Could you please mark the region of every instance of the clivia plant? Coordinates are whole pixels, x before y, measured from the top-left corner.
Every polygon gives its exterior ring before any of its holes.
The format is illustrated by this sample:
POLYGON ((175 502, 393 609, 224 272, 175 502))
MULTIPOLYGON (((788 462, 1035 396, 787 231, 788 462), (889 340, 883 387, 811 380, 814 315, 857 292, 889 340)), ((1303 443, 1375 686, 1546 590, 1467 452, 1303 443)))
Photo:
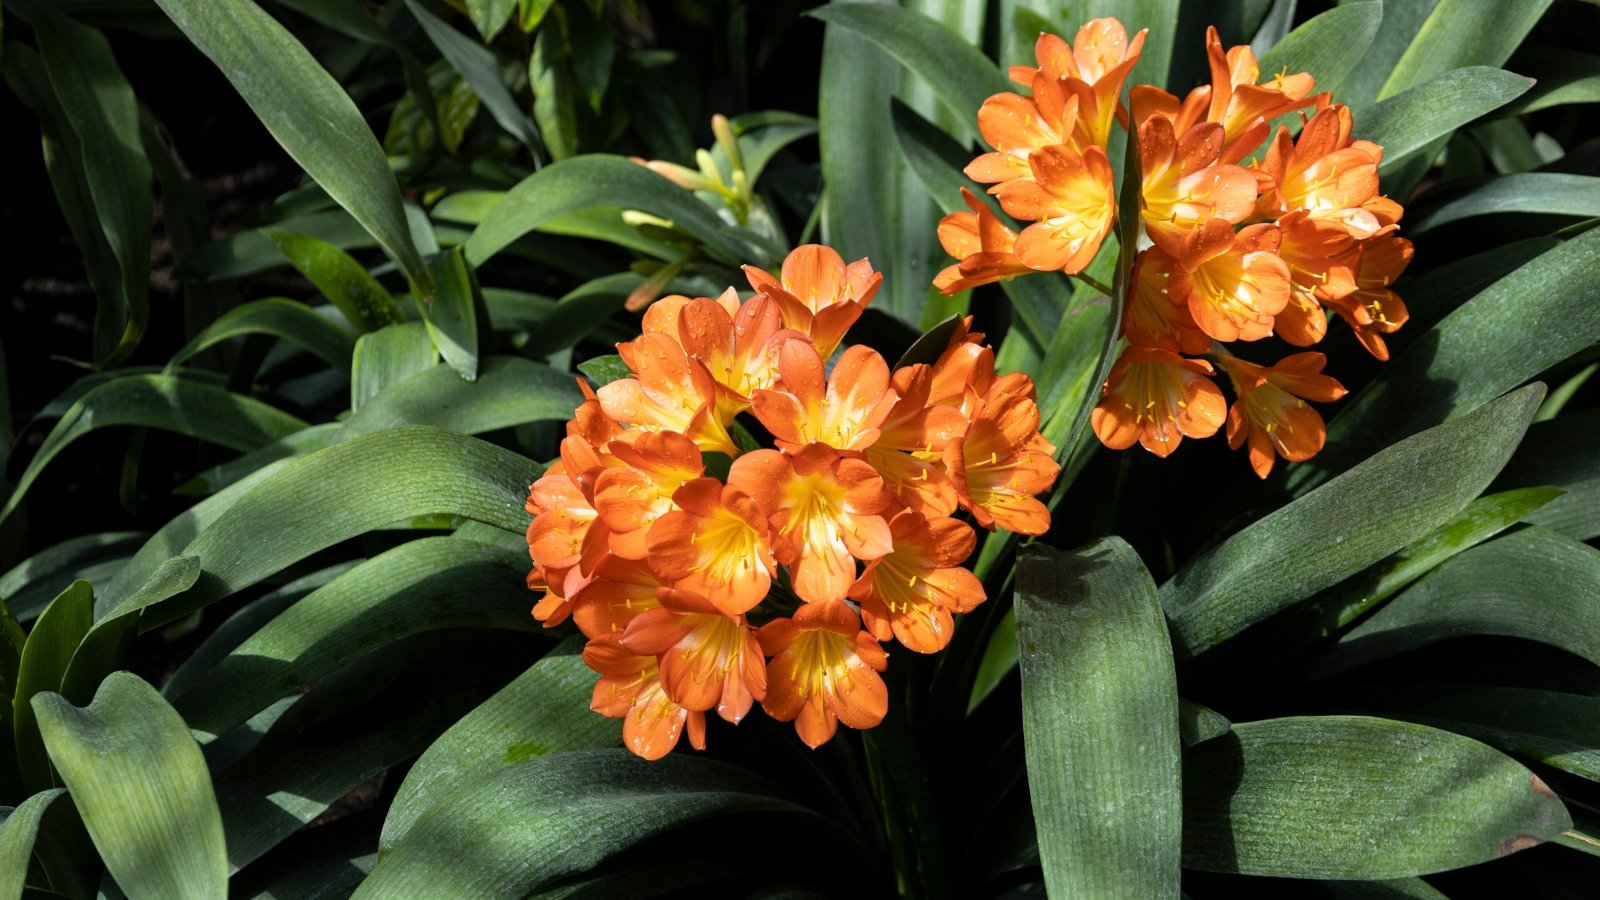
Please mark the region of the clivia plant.
POLYGON ((8 457, 0 532, 0 897, 1134 896, 1586 896, 1599 857, 1600 457, 1596 457, 1600 179, 1594 174, 1598 7, 1575 0, 1294 2, 927 3, 167 0, 141 6, 6 0, 1 68, 42 147, 4 211, 56 204, 61 217, 19 232, 18 315, 64 326, 25 340, 6 322, 8 457), (183 74, 184 98, 140 68, 156 54, 183 74))

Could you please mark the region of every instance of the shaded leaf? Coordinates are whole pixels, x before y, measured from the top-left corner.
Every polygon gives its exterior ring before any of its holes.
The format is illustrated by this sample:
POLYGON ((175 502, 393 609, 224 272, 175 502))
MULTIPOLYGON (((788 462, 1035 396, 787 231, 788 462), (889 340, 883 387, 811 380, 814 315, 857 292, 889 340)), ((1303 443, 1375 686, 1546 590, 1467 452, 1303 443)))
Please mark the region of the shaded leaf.
POLYGON ((1355 132, 1358 137, 1380 144, 1385 150, 1379 176, 1386 178, 1400 170, 1400 164, 1456 129, 1514 100, 1528 90, 1533 81, 1523 76, 1484 66, 1472 66, 1450 71, 1373 106, 1355 118, 1355 132))
POLYGON ((1567 215, 1586 218, 1600 216, 1600 177, 1554 173, 1524 172, 1452 185, 1447 194, 1438 192, 1429 195, 1426 201, 1414 204, 1407 210, 1406 229, 1412 234, 1465 218, 1511 212, 1567 215))
POLYGON ((477 310, 482 304, 476 275, 465 261, 463 249, 456 247, 441 254, 435 265, 437 291, 431 302, 423 301, 417 304, 434 344, 445 361, 467 382, 477 379, 479 359, 477 310))
POLYGON ((78 709, 56 694, 42 694, 33 701, 45 743, 112 878, 131 897, 198 898, 224 896, 228 871, 222 824, 205 763, 182 720, 153 688, 133 674, 120 672, 108 677, 88 708, 78 709))
POLYGON ((1587 540, 1600 536, 1600 455, 1595 454, 1595 447, 1600 445, 1600 410, 1592 409, 1533 424, 1512 459, 1496 483, 1497 488, 1544 485, 1555 487, 1565 492, 1544 506, 1528 514, 1525 520, 1580 540, 1587 540))
POLYGON ((402 323, 406 320, 393 298, 362 265, 339 248, 317 238, 280 229, 269 229, 267 233, 295 269, 312 282, 358 332, 369 332, 387 325, 402 323))
POLYGON ((469 84, 499 125, 523 143, 537 159, 541 145, 537 130, 511 94, 500 75, 500 64, 487 46, 464 35, 431 13, 418 0, 406 0, 406 5, 432 43, 469 84))
POLYGON ((1444 524, 1484 488, 1508 461, 1543 396, 1542 386, 1534 385, 1497 400, 1458 420, 1441 425, 1389 447, 1325 485, 1241 530, 1212 550, 1192 560, 1162 587, 1161 593, 1179 658, 1196 655, 1324 588, 1333 585, 1444 524))
POLYGON ((1184 759, 1184 866, 1211 871, 1304 878, 1387 879, 1446 870, 1491 860, 1553 838, 1572 824, 1560 801, 1541 780, 1506 756, 1471 739, 1424 726, 1365 717, 1326 716, 1274 719, 1233 725, 1232 733, 1187 750, 1184 759))
POLYGON ((209 348, 229 339, 249 334, 266 334, 302 346, 342 373, 348 374, 356 336, 302 303, 284 298, 275 297, 247 302, 227 311, 212 321, 173 356, 167 367, 169 371, 209 348))
POLYGON ((388 388, 434 367, 439 359, 431 337, 424 323, 408 322, 379 329, 359 337, 352 356, 351 409, 356 413, 369 401, 388 388))
POLYGON ((1108 538, 1069 554, 1035 546, 1018 562, 1016 620, 1020 648, 1027 770, 1046 884, 1053 895, 1080 896, 1127 893, 1144 897, 1176 896, 1179 891, 1181 832, 1179 708, 1172 654, 1154 584, 1135 552, 1118 538, 1108 538))
POLYGON ((1313 76, 1319 89, 1338 84, 1359 64, 1384 19, 1384 4, 1380 2, 1344 3, 1315 16, 1288 33, 1260 58, 1259 70, 1264 74, 1306 71, 1313 76))
POLYGON ((57 788, 35 794, 14 809, 3 809, 6 814, 0 821, 0 897, 23 897, 25 880, 43 815, 52 803, 66 792, 57 788))
POLYGON ((577 364, 577 368, 598 386, 603 386, 617 380, 633 377, 633 373, 619 355, 612 354, 593 358, 577 364))
POLYGON ((92 624, 93 602, 92 588, 86 581, 76 581, 56 597, 40 616, 23 647, 12 699, 16 757, 24 787, 32 793, 60 784, 54 777, 31 702, 35 695, 59 690, 71 659, 92 624))
POLYGON ((1474 66, 1500 66, 1506 61, 1550 5, 1551 0, 1529 0, 1511 5, 1485 4, 1472 0, 1438 0, 1402 55, 1389 72, 1377 99, 1381 101, 1463 67, 1474 66))

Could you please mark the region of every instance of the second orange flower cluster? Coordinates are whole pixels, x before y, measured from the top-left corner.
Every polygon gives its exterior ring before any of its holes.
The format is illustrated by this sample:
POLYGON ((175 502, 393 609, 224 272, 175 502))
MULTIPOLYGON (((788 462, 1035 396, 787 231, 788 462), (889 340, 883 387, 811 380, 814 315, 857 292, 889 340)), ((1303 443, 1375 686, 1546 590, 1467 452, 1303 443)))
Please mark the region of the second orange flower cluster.
POLYGON ((1112 121, 1133 122, 1140 166, 1142 231, 1150 244, 1137 254, 1120 326, 1128 344, 1113 367, 1091 423, 1104 445, 1121 450, 1138 443, 1164 457, 1186 437, 1210 437, 1225 424, 1231 447, 1246 446, 1254 470, 1264 478, 1278 456, 1297 462, 1316 454, 1326 436, 1323 420, 1305 401, 1331 402, 1345 393, 1337 381, 1321 373, 1326 359, 1318 352, 1295 353, 1268 368, 1243 361, 1218 344, 1277 336, 1293 346, 1308 347, 1324 338, 1332 309, 1376 358, 1389 356, 1383 337, 1407 321, 1405 305, 1389 286, 1411 260, 1411 243, 1396 234, 1403 208, 1378 193, 1379 145, 1353 139, 1351 111, 1324 93, 1313 96, 1311 75, 1279 73, 1262 82, 1256 57, 1246 45, 1224 51, 1214 27, 1206 40, 1212 81, 1180 99, 1152 85, 1133 86, 1126 109, 1117 100, 1143 45, 1144 31, 1130 39, 1115 18, 1085 24, 1072 43, 1045 33, 1036 44, 1037 67, 1013 67, 1011 77, 1031 88, 1031 96, 998 93, 978 112, 979 129, 995 151, 978 156, 966 169, 967 176, 988 185, 1006 213, 1030 225, 1015 233, 982 201, 964 190, 970 210, 945 217, 938 232, 945 249, 960 261, 939 274, 935 284, 947 293, 1036 271, 1082 272, 1098 252, 1116 217, 1112 170, 1106 152, 1112 121), (1229 375, 1236 397, 1230 409, 1215 381, 1213 361, 1229 375), (1307 108, 1298 137, 1274 118, 1307 108))
POLYGON ((875 350, 854 344, 826 364, 882 281, 864 259, 848 266, 833 249, 812 245, 789 253, 778 276, 746 266, 754 296, 742 302, 731 287, 719 298, 664 297, 645 312, 642 336, 617 348, 633 375, 592 390, 567 426, 560 457, 530 488, 530 587, 544 592, 533 613, 549 627, 570 618, 589 639, 584 658, 600 675, 592 706, 623 720, 626 746, 647 759, 666 754, 687 730, 692 745, 702 748, 707 711, 737 724, 757 701, 814 747, 832 738, 838 722, 860 729, 877 725, 888 709, 885 640, 928 654, 944 648, 952 634, 952 616, 984 601, 982 585, 963 565, 975 546, 975 531, 954 516, 963 508, 982 526, 1039 535, 1049 527, 1048 511, 1033 495, 1049 489, 1057 473, 1053 447, 1041 436, 1033 383, 1024 375, 995 376, 993 352, 961 326, 936 362, 891 369, 875 350))

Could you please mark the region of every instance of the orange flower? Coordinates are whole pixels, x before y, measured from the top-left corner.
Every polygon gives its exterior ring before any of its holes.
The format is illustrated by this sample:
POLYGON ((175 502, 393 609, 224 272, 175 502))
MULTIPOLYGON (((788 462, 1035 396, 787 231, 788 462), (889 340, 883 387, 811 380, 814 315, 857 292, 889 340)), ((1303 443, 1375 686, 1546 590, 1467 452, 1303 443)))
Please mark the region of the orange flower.
POLYGON ((534 617, 550 628, 563 622, 570 613, 569 595, 583 581, 579 563, 588 560, 590 569, 599 564, 607 553, 605 527, 596 527, 598 515, 582 492, 566 474, 564 465, 558 460, 531 486, 528 506, 534 514, 526 535, 529 551, 540 577, 531 587, 544 587, 546 592, 533 610, 534 617))
POLYGON ((594 688, 591 708, 607 717, 624 719, 623 741, 632 752, 646 759, 659 759, 674 748, 687 726, 691 744, 697 749, 705 749, 704 713, 690 711, 673 702, 663 691, 655 658, 631 653, 615 637, 603 637, 590 640, 583 652, 585 663, 602 676, 594 688))
MULTIPOLYGON (((1312 219, 1339 221, 1355 239, 1373 236, 1381 226, 1378 216, 1364 206, 1378 199, 1378 167, 1382 154, 1381 147, 1366 141, 1351 141, 1353 122, 1348 108, 1336 103, 1318 112, 1307 122, 1298 139, 1291 144, 1287 129, 1280 128, 1260 167, 1274 187, 1262 195, 1258 208, 1259 215, 1273 217, 1304 209, 1312 219)), ((1379 210, 1398 214, 1398 206, 1385 201, 1379 210)))
POLYGON ((652 432, 633 431, 633 441, 615 440, 608 445, 611 454, 621 465, 604 468, 594 481, 594 508, 610 532, 609 543, 612 552, 629 559, 645 559, 649 526, 673 508, 672 495, 687 482, 704 475, 704 466, 700 451, 688 437, 670 431, 652 432))
POLYGON ((1057 270, 1076 275, 1089 265, 1111 227, 1115 209, 1112 169, 1103 150, 1092 146, 1080 153, 1065 146, 1050 146, 1029 155, 1029 166, 1035 178, 1011 180, 992 189, 1006 212, 1016 218, 1033 222, 1016 239, 1014 251, 1021 263, 1038 270, 1057 270))
POLYGON ((1224 421, 1226 405, 1221 391, 1211 379, 1213 368, 1203 360, 1186 359, 1168 350, 1131 346, 1125 349, 1110 371, 1102 399, 1091 414, 1091 426, 1104 445, 1115 450, 1127 449, 1137 442, 1162 458, 1177 448, 1184 437, 1205 438, 1216 433, 1224 421))
POLYGON ((633 618, 646 611, 660 607, 656 592, 661 583, 643 561, 610 556, 598 566, 592 579, 572 595, 570 608, 572 620, 584 635, 590 638, 612 635, 620 638, 633 618))
POLYGON ((1258 84, 1261 75, 1258 61, 1248 44, 1229 48, 1224 54, 1219 35, 1213 25, 1207 28, 1207 51, 1212 80, 1208 119, 1224 126, 1224 143, 1232 143, 1255 127, 1260 128, 1259 135, 1237 158, 1241 158, 1265 136, 1265 124, 1276 117, 1314 102, 1307 99, 1314 87, 1314 78, 1308 73, 1277 73, 1266 83, 1258 84))
POLYGON ((1337 260, 1355 243, 1347 231, 1339 222, 1310 218, 1308 211, 1298 210, 1279 220, 1282 241, 1277 252, 1287 266, 1290 277, 1290 299, 1288 304, 1274 319, 1274 330, 1284 340, 1296 346, 1308 346, 1321 340, 1326 332, 1327 318, 1317 297, 1343 298, 1354 290, 1355 284, 1349 267, 1337 260))
POLYGON ((1349 324, 1365 348, 1378 360, 1387 360, 1390 353, 1381 335, 1396 332, 1409 318, 1405 303, 1389 286, 1407 266, 1413 254, 1412 243, 1390 231, 1357 243, 1340 261, 1353 271, 1355 290, 1343 297, 1318 296, 1349 324))
POLYGON ((839 722, 856 729, 870 728, 881 722, 888 709, 888 689, 878 673, 887 668, 887 655, 869 633, 860 629, 857 614, 841 601, 803 605, 791 619, 779 618, 762 627, 757 635, 763 650, 772 658, 768 666, 768 692, 762 704, 770 716, 781 721, 794 721, 799 737, 814 749, 832 738, 839 722))
POLYGON ((725 615, 702 597, 681 591, 665 590, 660 593, 661 607, 641 613, 631 621, 620 643, 631 652, 659 658, 661 684, 669 699, 691 712, 703 712, 715 707, 722 718, 736 725, 766 693, 765 661, 754 633, 742 620, 725 615))
POLYGON ((717 383, 701 361, 690 359, 676 339, 668 334, 654 332, 617 346, 618 352, 635 377, 616 380, 600 388, 598 398, 604 413, 619 422, 652 431, 673 431, 688 436, 703 450, 737 455, 737 447, 716 413, 717 383))
POLYGON ((841 457, 836 449, 813 443, 791 457, 773 450, 755 450, 735 459, 729 473, 729 485, 748 493, 762 508, 771 510, 777 559, 789 568, 794 591, 803 600, 811 603, 843 599, 856 575, 855 559, 873 560, 891 551, 890 529, 883 515, 894 499, 873 467, 861 459, 841 457))
POLYGON ((1175 261, 1158 247, 1150 247, 1137 255, 1122 321, 1124 333, 1132 344, 1192 354, 1202 354, 1210 348, 1211 338, 1199 329, 1185 304, 1174 301, 1167 289, 1175 261))
POLYGON ((947 295, 1031 272, 1013 253, 1016 234, 1005 226, 994 212, 963 186, 961 193, 971 211, 951 213, 941 220, 937 233, 944 250, 960 262, 942 270, 934 279, 934 286, 947 295))
POLYGON ((1190 249, 1188 265, 1175 268, 1168 281, 1168 295, 1185 302, 1199 329, 1218 341, 1258 340, 1271 334, 1275 316, 1285 308, 1289 299, 1289 271, 1276 253, 1281 237, 1276 226, 1268 224, 1251 225, 1235 234, 1229 223, 1215 218, 1202 227, 1190 249))
POLYGON ((987 99, 979 109, 977 118, 980 132, 994 150, 980 155, 965 167, 964 174, 978 183, 1003 183, 1016 179, 1033 178, 1029 163, 1032 154, 1046 147, 1069 144, 1077 120, 1078 100, 1068 94, 1060 83, 1041 75, 1033 79, 1034 96, 1030 98, 1007 92, 996 94, 987 99))
POLYGON ((944 463, 963 505, 981 526, 992 530, 997 526, 1022 534, 1037 535, 1047 532, 1050 520, 1046 507, 1033 495, 1049 490, 1060 470, 1053 457, 1054 449, 1039 433, 1039 411, 1036 403, 1024 396, 1010 396, 984 408, 963 437, 950 443, 944 451, 944 463))
POLYGON ((1151 240, 1173 257, 1186 260, 1202 225, 1215 218, 1234 224, 1244 222, 1256 209, 1257 185, 1255 175, 1240 166, 1215 164, 1222 146, 1222 128, 1214 123, 1199 123, 1177 137, 1171 122, 1165 116, 1155 116, 1140 124, 1138 134, 1142 181, 1142 218, 1151 240))
POLYGON ((769 294, 778 304, 785 326, 810 336, 821 356, 830 357, 845 333, 860 316, 881 285, 883 275, 873 271, 867 258, 847 265, 835 250, 821 245, 803 245, 790 252, 785 258, 778 278, 754 266, 743 266, 751 287, 759 293, 769 294))
POLYGON ((1227 433, 1230 448, 1237 449, 1248 441, 1249 461, 1260 478, 1267 478, 1277 455, 1291 462, 1305 461, 1317 453, 1324 443, 1326 432, 1323 420, 1305 401, 1331 402, 1343 396, 1346 390, 1331 377, 1321 374, 1327 358, 1321 353, 1307 352, 1292 355, 1267 368, 1230 356, 1220 357, 1219 362, 1229 375, 1239 396, 1228 412, 1227 433))
POLYGON ((1130 42, 1123 24, 1114 17, 1090 20, 1078 30, 1071 47, 1058 35, 1042 33, 1036 43, 1035 52, 1038 69, 1014 65, 1008 72, 1012 80, 1024 85, 1033 85, 1040 74, 1063 84, 1080 105, 1074 136, 1078 148, 1107 145, 1113 119, 1119 112, 1119 98, 1124 81, 1140 56, 1148 30, 1140 30, 1130 42))
POLYGON ((740 616, 765 599, 777 566, 770 547, 769 510, 763 509, 748 495, 711 477, 686 482, 671 498, 680 509, 666 513, 650 528, 647 545, 649 564, 659 577, 678 589, 702 595, 728 616, 740 616))
POLYGON ((762 293, 741 304, 731 287, 715 300, 708 298, 665 297, 650 307, 643 319, 644 333, 658 332, 669 335, 681 345, 688 356, 702 364, 719 386, 715 392, 716 414, 724 425, 748 407, 752 391, 771 387, 778 377, 776 343, 787 338, 806 338, 801 332, 783 328, 783 317, 777 299, 762 293))
POLYGON ((917 653, 934 653, 946 647, 953 633, 952 613, 969 612, 986 599, 982 584, 962 563, 972 554, 976 540, 972 527, 952 518, 927 519, 912 510, 904 510, 890 522, 894 551, 871 562, 850 590, 850 597, 859 601, 865 626, 878 641, 887 640, 892 636, 917 653))
POLYGON ((961 410, 951 406, 929 404, 929 398, 933 383, 933 369, 924 363, 896 369, 892 382, 898 398, 883 425, 878 440, 866 450, 865 456, 901 504, 930 516, 946 516, 954 512, 958 502, 953 484, 940 466, 940 457, 945 446, 964 431, 968 423, 961 410))
POLYGON ((871 445, 878 437, 880 427, 895 402, 886 361, 875 351, 863 345, 852 345, 840 356, 831 374, 824 381, 824 363, 818 348, 803 340, 786 340, 779 349, 780 389, 754 391, 752 402, 754 415, 773 435, 779 448, 792 453, 812 442, 822 443, 839 450, 859 450, 871 445))

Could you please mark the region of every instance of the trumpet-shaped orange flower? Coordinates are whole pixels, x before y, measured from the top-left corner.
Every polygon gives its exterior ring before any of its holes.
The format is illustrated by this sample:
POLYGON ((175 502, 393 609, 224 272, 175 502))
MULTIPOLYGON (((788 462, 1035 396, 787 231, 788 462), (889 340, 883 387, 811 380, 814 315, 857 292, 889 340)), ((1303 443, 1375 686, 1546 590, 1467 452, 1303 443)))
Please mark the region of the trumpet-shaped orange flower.
POLYGON ((674 431, 634 432, 633 441, 615 440, 609 444, 610 453, 621 465, 604 468, 594 481, 594 508, 610 532, 610 552, 629 559, 645 559, 649 526, 673 508, 672 496, 683 484, 704 475, 703 459, 694 442, 674 431))
POLYGON ((1052 446, 1038 433, 1039 411, 1036 403, 1024 396, 1010 396, 985 408, 962 437, 947 446, 943 458, 961 501, 981 526, 992 529, 998 526, 1022 534, 1043 534, 1049 527, 1049 511, 1034 495, 1049 489, 1059 472, 1052 446))
POLYGON ((1307 211, 1298 210, 1278 220, 1282 240, 1277 253, 1287 266, 1290 277, 1290 301, 1274 320, 1274 331, 1287 342, 1296 346, 1308 346, 1321 340, 1326 333, 1327 319, 1318 297, 1343 298, 1355 289, 1352 271, 1338 259, 1351 248, 1354 242, 1343 225, 1334 221, 1311 218, 1307 211))
POLYGON ((824 361, 815 345, 801 340, 784 340, 779 351, 780 388, 755 391, 752 400, 754 414, 773 435, 779 447, 792 453, 815 441, 840 450, 862 450, 878 440, 880 426, 895 402, 887 364, 877 352, 863 345, 852 345, 841 355, 830 375, 824 376, 824 361))
POLYGON ((729 484, 748 493, 762 507, 772 511, 775 547, 779 561, 789 568, 795 593, 803 600, 812 603, 843 599, 856 576, 855 559, 873 560, 892 550, 890 530, 884 516, 894 499, 875 469, 863 460, 843 457, 831 447, 813 443, 792 457, 772 450, 755 450, 735 460, 729 474, 729 484))
POLYGON ((703 712, 714 708, 724 720, 737 724, 766 692, 766 663, 754 633, 742 620, 725 615, 702 597, 669 589, 660 593, 661 607, 639 614, 628 626, 620 641, 628 651, 658 658, 661 684, 668 698, 691 712, 703 712))
POLYGON ((716 416, 724 426, 749 406, 749 397, 755 390, 770 388, 778 378, 777 344, 789 338, 807 339, 803 333, 785 328, 779 302, 769 294, 760 294, 741 304, 731 288, 717 299, 670 297, 657 301, 646 313, 643 324, 646 334, 655 331, 673 336, 690 358, 700 363, 717 383, 714 406, 716 416))
POLYGON ((642 613, 660 606, 657 596, 660 581, 643 561, 610 556, 597 567, 594 577, 573 594, 570 607, 572 620, 586 637, 593 638, 610 635, 620 638, 633 618, 642 613))
POLYGON ((1198 328, 1185 303, 1175 302, 1166 289, 1176 262, 1158 247, 1151 247, 1137 255, 1131 279, 1131 285, 1123 315, 1123 331, 1132 344, 1191 354, 1203 354, 1210 348, 1211 338, 1198 328))
POLYGON ((1004 280, 1033 271, 1015 256, 1014 246, 1017 235, 1002 223, 994 212, 967 189, 963 187, 960 192, 971 211, 951 213, 941 220, 937 233, 945 252, 958 260, 957 264, 944 268, 934 279, 934 286, 948 296, 981 285, 1004 280))
POLYGON ((981 582, 961 564, 971 555, 976 543, 974 529, 957 520, 949 518, 928 519, 913 511, 905 509, 890 522, 894 550, 870 563, 849 592, 860 604, 863 621, 875 639, 883 641, 893 637, 908 648, 921 653, 934 653, 946 647, 953 633, 953 613, 968 612, 986 599, 981 582))
POLYGON ((1378 199, 1378 167, 1382 154, 1381 147, 1366 141, 1351 141, 1352 118, 1348 108, 1336 103, 1318 112, 1307 122, 1298 139, 1291 144, 1286 128, 1280 128, 1262 163, 1261 170, 1272 181, 1273 189, 1263 194, 1258 205, 1258 214, 1275 217, 1303 209, 1311 219, 1339 221, 1354 238, 1372 237, 1382 226, 1377 216, 1365 206, 1378 199))
POLYGON ((1033 222, 1018 235, 1014 247, 1015 256, 1026 266, 1043 271, 1058 270, 1074 275, 1088 266, 1112 225, 1115 207, 1112 169, 1102 148, 1090 147, 1080 153, 1065 146, 1050 146, 1032 153, 1028 158, 1033 180, 1018 179, 1003 183, 993 190, 1007 213, 1017 218, 1033 222))
POLYGON ((587 665, 602 676, 594 688, 591 708, 607 717, 624 719, 623 741, 631 751, 646 759, 659 759, 674 748, 686 730, 695 749, 704 749, 704 713, 689 711, 671 700, 663 690, 655 658, 631 653, 614 636, 592 639, 584 648, 583 657, 587 665))
POLYGON ((1227 434, 1230 448, 1236 449, 1248 443, 1249 462, 1260 478, 1268 477, 1277 455, 1291 462, 1304 461, 1317 453, 1324 443, 1326 431, 1322 417, 1304 401, 1332 402, 1347 393, 1336 380, 1321 373, 1326 361, 1324 354, 1309 352, 1292 355, 1267 368, 1233 357, 1221 357, 1220 363, 1231 378, 1239 397, 1228 411, 1227 434))
POLYGON ((597 394, 604 413, 619 422, 652 431, 673 431, 688 436, 703 450, 735 455, 739 450, 716 413, 717 383, 702 363, 689 357, 675 338, 667 334, 657 332, 644 334, 634 341, 618 345, 618 352, 635 377, 619 379, 603 386, 597 394))
POLYGON ((1023 85, 1033 85, 1040 74, 1059 82, 1079 101, 1078 118, 1074 132, 1076 147, 1107 146, 1113 120, 1119 112, 1119 99, 1124 82, 1140 56, 1147 32, 1141 29, 1130 41, 1122 23, 1113 17, 1091 20, 1080 28, 1070 46, 1058 35, 1041 33, 1034 50, 1038 68, 1012 66, 1009 72, 1011 79, 1023 85))
POLYGON ((932 517, 951 515, 957 507, 956 489, 940 464, 944 446, 964 432, 968 424, 966 415, 957 407, 929 403, 934 378, 933 368, 924 363, 897 369, 892 382, 898 399, 882 426, 878 440, 866 451, 865 456, 901 504, 932 517))
POLYGON ((1207 27, 1207 50, 1212 82, 1210 87, 1208 119, 1223 125, 1226 143, 1232 143, 1255 127, 1260 129, 1255 145, 1265 136, 1265 123, 1282 114, 1309 105, 1315 79, 1307 73, 1275 73, 1264 83, 1259 83, 1261 74, 1257 58, 1248 45, 1239 45, 1224 52, 1216 27, 1207 27))
POLYGON ((1154 116, 1139 125, 1139 152, 1141 160, 1143 219, 1149 238, 1171 256, 1186 261, 1202 226, 1214 218, 1233 224, 1243 222, 1256 211, 1257 177, 1240 166, 1215 164, 1222 147, 1222 128, 1214 123, 1198 123, 1178 137, 1170 121, 1165 116, 1154 116))
POLYGON ((883 275, 873 271, 867 258, 846 265, 836 250, 820 245, 803 245, 790 252, 785 258, 778 278, 759 268, 747 265, 744 270, 753 290, 770 295, 778 304, 785 326, 808 335, 824 358, 831 356, 845 333, 860 316, 881 285, 883 275))
POLYGON ((1186 359, 1168 350, 1131 346, 1125 349, 1111 369, 1102 398, 1091 414, 1091 425, 1102 443, 1111 449, 1124 450, 1138 443, 1162 458, 1177 448, 1184 437, 1205 438, 1215 434, 1223 423, 1227 408, 1222 393, 1211 378, 1214 369, 1204 360, 1186 359))
POLYGON ((1413 253, 1411 242, 1389 231, 1358 243, 1340 260, 1352 270, 1355 289, 1343 297, 1319 296, 1349 324, 1364 347, 1378 360, 1388 360, 1389 352, 1382 335, 1397 331, 1410 317, 1401 297, 1389 287, 1408 265, 1413 253))
POLYGON ((860 629, 857 614, 841 601, 803 605, 791 619, 777 618, 760 629, 758 636, 762 649, 772 658, 768 666, 768 692, 762 703, 768 714, 781 721, 794 721, 799 737, 813 749, 829 740, 835 733, 839 722, 856 729, 872 728, 882 720, 888 709, 888 690, 879 673, 887 667, 887 655, 869 633, 860 629))
POLYGON ((1174 268, 1168 283, 1169 296, 1182 299, 1199 328, 1214 339, 1225 342, 1262 339, 1271 333, 1276 315, 1288 305, 1290 290, 1288 267, 1276 253, 1281 237, 1275 224, 1250 225, 1236 234, 1229 223, 1215 218, 1203 225, 1189 253, 1189 265, 1174 268))
POLYGON ((707 477, 688 482, 672 496, 679 509, 664 514, 650 529, 648 537, 648 560, 659 577, 680 590, 702 595, 728 616, 740 616, 755 606, 767 595, 777 565, 771 550, 770 513, 744 492, 707 477))
POLYGON ((1078 98, 1069 95, 1060 83, 1042 75, 1033 79, 1034 96, 1030 98, 1011 93, 999 93, 987 99, 978 112, 979 131, 995 151, 979 155, 963 171, 968 177, 980 183, 993 184, 1034 177, 1029 162, 1032 154, 1047 147, 1070 144, 1078 113, 1078 98))

